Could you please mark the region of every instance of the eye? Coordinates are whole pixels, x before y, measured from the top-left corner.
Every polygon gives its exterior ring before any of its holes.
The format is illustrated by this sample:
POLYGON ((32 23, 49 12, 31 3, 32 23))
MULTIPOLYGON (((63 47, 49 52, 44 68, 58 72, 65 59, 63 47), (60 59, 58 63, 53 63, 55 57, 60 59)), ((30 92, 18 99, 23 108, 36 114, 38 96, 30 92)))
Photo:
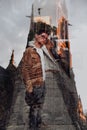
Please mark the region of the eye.
POLYGON ((41 37, 47 40, 47 38, 43 35, 41 35, 41 37))

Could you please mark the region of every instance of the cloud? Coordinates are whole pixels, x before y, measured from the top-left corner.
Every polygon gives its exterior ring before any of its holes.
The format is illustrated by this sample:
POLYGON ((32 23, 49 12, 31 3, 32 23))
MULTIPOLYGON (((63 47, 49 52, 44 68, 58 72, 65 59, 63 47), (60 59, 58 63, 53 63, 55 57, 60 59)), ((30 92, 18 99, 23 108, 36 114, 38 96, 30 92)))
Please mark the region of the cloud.
POLYGON ((9 62, 12 49, 16 50, 15 51, 15 57, 16 65, 18 65, 18 63, 19 63, 22 56, 22 54, 25 48, 27 40, 27 36, 29 31, 29 26, 30 20, 25 17, 26 15, 30 15, 31 13, 31 6, 32 2, 28 0, 26 0, 26 2, 23 0, 18 0, 20 1, 14 0, 16 1, 9 0, 7 1, 3 0, 3 1, 1 0, 0 3, 0 50, 1 48, 0 53, 0 57, 1 55, 0 61, 0 65, 4 67, 7 67, 8 63, 9 62))
MULTIPOLYGON (((68 10, 69 18, 70 19, 72 19, 72 22, 76 24, 86 24, 87 22, 87 17, 86 13, 87 15, 87 10, 86 6, 87 4, 87 0, 75 0, 71 1, 73 0, 68 0, 68 9, 69 11, 68 10)), ((66 1, 67 1, 67 0, 66 0, 66 1)))

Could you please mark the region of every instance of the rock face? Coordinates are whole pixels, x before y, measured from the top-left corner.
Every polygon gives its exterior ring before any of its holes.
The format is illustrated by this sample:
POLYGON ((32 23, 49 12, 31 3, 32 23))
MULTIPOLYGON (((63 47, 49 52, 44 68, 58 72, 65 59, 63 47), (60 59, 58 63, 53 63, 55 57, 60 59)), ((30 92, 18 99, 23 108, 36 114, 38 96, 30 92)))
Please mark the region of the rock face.
POLYGON ((16 66, 15 68, 13 61, 14 63, 14 52, 13 50, 11 57, 8 67, 5 69, 4 68, 0 66, 0 130, 4 130, 6 129, 6 125, 8 118, 9 120, 10 113, 10 109, 13 99, 14 84, 14 80, 16 71, 16 66))
POLYGON ((3 128, 5 124, 6 119, 5 121, 6 116, 5 111, 7 104, 7 96, 6 85, 5 85, 7 77, 6 78, 7 75, 5 71, 5 69, 0 66, 0 128, 3 128), (2 101, 2 99, 3 99, 3 100, 2 101))
MULTIPOLYGON (((45 97, 45 102, 43 107, 43 111, 42 113, 43 119, 46 124, 47 125, 42 126, 40 130, 81 130, 77 117, 76 107, 78 99, 78 95, 76 89, 73 73, 71 70, 71 77, 68 77, 61 67, 60 66, 60 70, 61 70, 59 74, 57 74, 58 84, 58 88, 52 81, 53 87, 51 88, 46 88, 48 89, 45 97), (55 90, 54 88, 55 86, 55 90)), ((21 75, 20 66, 19 66, 16 72, 15 81, 15 87, 13 96, 13 100, 12 104, 11 109, 10 119, 7 125, 6 130, 29 130, 29 120, 28 116, 29 112, 29 108, 25 102, 25 88, 22 79, 21 75)), ((48 80, 46 83, 50 84, 49 83, 49 78, 48 80)), ((50 78, 52 78, 51 76, 50 78)), ((83 130, 85 130, 84 128, 83 130)))
POLYGON ((27 129, 28 125, 28 114, 29 108, 25 102, 25 90, 24 85, 19 75, 16 75, 15 82, 15 87, 13 96, 13 100, 11 108, 11 113, 9 122, 7 126, 7 129, 5 130, 27 130, 28 128, 27 129))
MULTIPOLYGON (((87 125, 86 122, 82 121, 79 117, 77 112, 78 96, 74 79, 74 75, 72 69, 70 71, 70 76, 66 74, 62 67, 61 66, 60 61, 59 64, 60 71, 54 75, 54 73, 50 72, 45 76, 47 76, 46 79, 46 91, 45 100, 42 111, 42 118, 44 123, 39 130, 85 130, 87 129, 87 125)), ((21 71, 21 61, 20 64, 17 69, 11 62, 8 66, 7 69, 0 67, 0 130, 29 130, 29 107, 25 102, 25 88, 24 84, 22 80, 21 71)))
POLYGON ((44 102, 43 109, 43 114, 42 114, 45 124, 49 127, 44 129, 46 130, 50 130, 49 129, 55 130, 53 129, 58 130, 67 130, 71 129, 72 130, 76 130, 74 126, 71 118, 67 109, 67 107, 63 98, 63 94, 60 87, 62 87, 61 85, 59 88, 60 83, 61 84, 59 79, 60 75, 58 74, 54 75, 56 74, 52 74, 52 72, 51 72, 47 74, 46 89, 45 104, 44 102), (57 79, 57 83, 56 81, 57 79))
POLYGON ((8 73, 10 72, 5 69, 1 67, 0 68, 0 130, 4 130, 5 129, 6 121, 8 117, 8 115, 10 108, 12 100, 12 97, 11 99, 13 92, 13 86, 10 76, 12 76, 8 73))

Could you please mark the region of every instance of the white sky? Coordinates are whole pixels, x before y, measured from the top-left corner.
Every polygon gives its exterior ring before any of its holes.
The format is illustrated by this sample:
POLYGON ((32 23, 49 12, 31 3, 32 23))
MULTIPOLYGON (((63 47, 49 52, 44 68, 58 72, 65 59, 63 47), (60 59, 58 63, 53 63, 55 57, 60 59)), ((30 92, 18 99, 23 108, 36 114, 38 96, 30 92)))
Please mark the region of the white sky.
MULTIPOLYGON (((5 68, 6 68, 9 62, 11 54, 12 49, 16 50, 15 51, 15 64, 18 65, 25 49, 27 41, 27 37, 29 29, 29 19, 26 17, 24 16, 32 14, 31 13, 31 5, 33 1, 29 0, 0 0, 0 66, 2 66, 5 68)), ((68 17, 69 21, 72 25, 72 27, 69 27, 70 36, 71 44, 71 51, 73 59, 73 69, 75 74, 75 78, 78 94, 80 94, 82 100, 83 108, 86 109, 87 109, 87 96, 86 87, 87 67, 87 50, 86 52, 87 46, 86 40, 87 30, 87 0, 66 0, 66 4, 68 9, 68 17)), ((46 15, 51 13, 52 16, 55 20, 55 14, 54 16, 55 9, 52 9, 52 8, 58 0, 50 0, 50 2, 47 0, 37 0, 39 1, 43 4, 41 5, 43 8, 47 1, 48 1, 45 11, 46 11, 46 15)), ((44 9, 42 9, 42 14, 44 13, 44 9)), ((64 0, 60 0, 62 1, 64 0)))

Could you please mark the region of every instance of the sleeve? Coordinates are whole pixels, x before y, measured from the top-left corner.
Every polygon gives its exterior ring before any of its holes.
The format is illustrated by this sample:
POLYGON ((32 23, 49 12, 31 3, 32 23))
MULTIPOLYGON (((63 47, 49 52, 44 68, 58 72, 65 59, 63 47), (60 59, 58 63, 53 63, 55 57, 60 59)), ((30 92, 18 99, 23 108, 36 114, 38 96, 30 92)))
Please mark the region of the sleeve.
POLYGON ((29 73, 31 72, 32 66, 32 62, 31 53, 31 49, 30 48, 26 49, 26 50, 23 55, 21 62, 21 70, 23 79, 26 89, 27 92, 32 92, 33 90, 33 88, 31 78, 29 73))

